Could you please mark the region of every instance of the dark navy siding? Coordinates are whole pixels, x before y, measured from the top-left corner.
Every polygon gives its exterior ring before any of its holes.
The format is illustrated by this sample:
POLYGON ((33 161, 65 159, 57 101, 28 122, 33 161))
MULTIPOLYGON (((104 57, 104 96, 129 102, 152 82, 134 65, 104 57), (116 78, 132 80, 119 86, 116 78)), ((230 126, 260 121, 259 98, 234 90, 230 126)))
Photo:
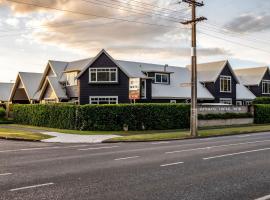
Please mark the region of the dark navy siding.
POLYGON ((221 102, 220 101, 220 98, 231 98, 234 105, 236 102, 236 87, 237 81, 234 77, 228 65, 229 64, 227 64, 222 71, 219 76, 217 80, 213 83, 214 82, 205 83, 205 86, 209 91, 215 98, 214 102, 217 103, 221 102), (231 76, 232 78, 232 89, 231 93, 226 93, 220 92, 220 76, 223 76, 221 75, 227 76, 231 76))
POLYGON ((128 103, 130 102, 129 97, 129 79, 127 75, 119 68, 117 66, 107 55, 103 53, 100 56, 89 68, 96 68, 113 67, 117 67, 118 69, 118 83, 107 84, 103 84, 89 83, 89 69, 88 69, 83 73, 79 79, 79 85, 80 89, 79 100, 81 105, 85 104, 89 104, 89 97, 92 96, 118 96, 118 102, 121 103, 128 103))
POLYGON ((257 97, 270 97, 270 95, 268 94, 262 94, 262 80, 270 80, 270 74, 268 69, 264 76, 259 85, 251 86, 248 87, 253 94, 257 97))

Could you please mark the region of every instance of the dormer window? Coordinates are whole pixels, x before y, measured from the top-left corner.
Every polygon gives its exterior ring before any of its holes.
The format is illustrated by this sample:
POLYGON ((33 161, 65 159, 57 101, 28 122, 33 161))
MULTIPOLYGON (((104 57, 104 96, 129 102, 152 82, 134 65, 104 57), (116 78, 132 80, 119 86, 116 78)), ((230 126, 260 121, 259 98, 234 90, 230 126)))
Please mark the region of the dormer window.
POLYGON ((155 83, 162 84, 169 84, 169 74, 156 73, 155 76, 155 83))
POLYGON ((69 72, 67 73, 66 74, 67 79, 66 84, 68 86, 76 86, 77 84, 77 79, 76 78, 78 73, 76 72, 69 72))
POLYGON ((89 82, 92 83, 117 83, 118 81, 118 69, 116 68, 90 68, 89 71, 89 82))

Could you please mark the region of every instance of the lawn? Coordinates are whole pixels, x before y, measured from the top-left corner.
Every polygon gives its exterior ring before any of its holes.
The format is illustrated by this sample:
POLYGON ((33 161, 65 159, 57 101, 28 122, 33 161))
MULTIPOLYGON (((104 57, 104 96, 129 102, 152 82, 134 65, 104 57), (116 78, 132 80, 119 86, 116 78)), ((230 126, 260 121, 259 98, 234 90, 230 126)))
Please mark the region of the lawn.
POLYGON ((39 141, 45 139, 51 138, 52 137, 44 134, 32 132, 26 131, 17 130, 6 128, 0 128, 0 138, 5 139, 17 139, 33 141, 39 141))
MULTIPOLYGON (((251 133, 265 132, 270 131, 270 125, 247 125, 247 126, 225 127, 219 127, 204 129, 199 130, 199 137, 203 138, 204 137, 213 137, 218 136, 233 135, 251 133)), ((185 130, 179 131, 171 132, 147 134, 133 135, 126 136, 113 138, 106 141, 104 142, 130 142, 139 141, 137 142, 144 141, 158 141, 167 140, 186 139, 191 138, 189 132, 185 130)))
MULTIPOLYGON (((117 137, 104 142, 123 142, 146 141, 156 141, 169 140, 186 139, 191 138, 188 130, 168 130, 134 131, 87 131, 69 130, 50 128, 30 126, 11 124, 13 125, 2 125, 2 128, 6 128, 9 130, 13 130, 14 134, 18 132, 18 130, 27 131, 31 130, 36 132, 43 131, 48 131, 64 133, 68 134, 89 135, 118 135, 122 137, 117 137)), ((232 135, 249 133, 253 133, 270 131, 270 124, 265 125, 254 125, 238 126, 222 127, 218 127, 204 128, 199 130, 199 137, 211 137, 227 135, 232 135)), ((1 131, 1 124, 0 129, 1 131)), ((45 136, 40 136, 43 137, 45 136)))

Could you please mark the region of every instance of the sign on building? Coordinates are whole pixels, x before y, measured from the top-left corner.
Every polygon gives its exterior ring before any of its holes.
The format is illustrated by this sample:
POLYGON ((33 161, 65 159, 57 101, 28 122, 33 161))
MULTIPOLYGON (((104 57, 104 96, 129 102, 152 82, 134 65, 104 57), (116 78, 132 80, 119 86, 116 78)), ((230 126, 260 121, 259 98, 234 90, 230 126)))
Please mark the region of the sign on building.
POLYGON ((129 81, 129 99, 133 100, 140 99, 140 78, 130 78, 129 81))

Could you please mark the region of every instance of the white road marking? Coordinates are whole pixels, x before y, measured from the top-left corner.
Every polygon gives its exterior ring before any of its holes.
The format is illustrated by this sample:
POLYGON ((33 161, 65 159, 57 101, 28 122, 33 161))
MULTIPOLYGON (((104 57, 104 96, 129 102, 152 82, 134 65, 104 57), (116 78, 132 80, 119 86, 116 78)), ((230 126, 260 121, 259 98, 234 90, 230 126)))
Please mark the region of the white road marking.
POLYGON ((175 162, 177 163, 172 163, 160 165, 160 167, 164 167, 176 165, 183 164, 185 162, 175 162))
POLYGON ((225 154, 216 156, 203 158, 203 160, 207 160, 219 158, 232 156, 244 154, 256 152, 265 151, 270 150, 270 148, 265 148, 263 149, 259 149, 247 151, 240 152, 228 154, 225 154))
POLYGON ((24 190, 34 188, 47 186, 54 185, 54 183, 44 183, 46 184, 41 184, 37 185, 29 186, 18 188, 12 189, 8 191, 14 192, 12 191, 15 191, 24 190))
POLYGON ((235 146, 242 145, 253 144, 260 143, 269 142, 270 140, 260 140, 262 141, 247 142, 243 143, 239 143, 229 144, 223 145, 211 146, 199 148, 189 149, 180 150, 176 151, 166 152, 166 154, 169 154, 178 153, 191 151, 206 150, 207 150, 215 148, 219 148, 226 147, 235 146))
POLYGON ((133 157, 128 157, 113 159, 116 161, 125 160, 130 159, 139 158, 141 156, 131 156, 133 157))
POLYGON ((12 175, 12 173, 2 173, 4 174, 0 174, 0 176, 5 176, 12 175))
POLYGON ((150 144, 156 145, 163 144, 168 144, 172 142, 167 141, 164 141, 160 142, 154 142, 150 144))
POLYGON ((0 153, 14 152, 25 151, 29 151, 42 150, 57 149, 61 149, 74 148, 85 147, 90 145, 77 145, 75 146, 66 146, 68 147, 62 146, 54 146, 46 147, 30 148, 18 149, 8 150, 4 150, 0 151, 0 153))
POLYGON ((94 147, 83 149, 77 149, 80 151, 94 150, 106 149, 117 148, 120 146, 107 146, 105 147, 94 147))
POLYGON ((270 195, 265 196, 254 200, 270 200, 270 195))

